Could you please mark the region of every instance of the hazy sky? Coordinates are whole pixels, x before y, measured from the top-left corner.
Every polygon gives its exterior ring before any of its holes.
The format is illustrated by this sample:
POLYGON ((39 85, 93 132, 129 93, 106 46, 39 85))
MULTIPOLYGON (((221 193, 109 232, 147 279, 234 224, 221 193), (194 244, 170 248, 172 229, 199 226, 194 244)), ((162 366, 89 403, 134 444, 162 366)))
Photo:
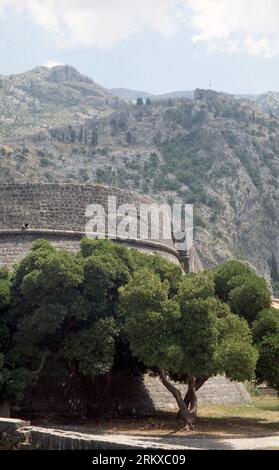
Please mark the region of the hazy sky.
POLYGON ((198 87, 208 88, 210 83, 214 89, 238 93, 257 93, 269 90, 279 90, 279 0, 0 0, 0 74, 18 73, 39 65, 60 63, 72 65, 106 87, 124 87, 157 93, 178 90, 186 90, 198 87))

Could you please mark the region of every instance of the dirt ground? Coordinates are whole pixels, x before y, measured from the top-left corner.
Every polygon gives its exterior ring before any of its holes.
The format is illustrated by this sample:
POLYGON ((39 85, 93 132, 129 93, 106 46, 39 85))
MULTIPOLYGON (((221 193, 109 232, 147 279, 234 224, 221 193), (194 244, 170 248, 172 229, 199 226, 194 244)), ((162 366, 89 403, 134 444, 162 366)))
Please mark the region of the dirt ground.
POLYGON ((26 416, 24 418, 30 419, 32 425, 36 425, 85 433, 90 434, 122 434, 134 436, 161 437, 179 436, 196 437, 252 438, 256 437, 279 436, 279 399, 275 396, 262 396, 253 398, 252 404, 232 405, 204 405, 199 407, 197 423, 194 430, 187 432, 181 430, 181 425, 175 418, 175 413, 171 412, 161 414, 157 417, 117 419, 75 419, 70 421, 66 419, 37 418, 33 419, 26 416))

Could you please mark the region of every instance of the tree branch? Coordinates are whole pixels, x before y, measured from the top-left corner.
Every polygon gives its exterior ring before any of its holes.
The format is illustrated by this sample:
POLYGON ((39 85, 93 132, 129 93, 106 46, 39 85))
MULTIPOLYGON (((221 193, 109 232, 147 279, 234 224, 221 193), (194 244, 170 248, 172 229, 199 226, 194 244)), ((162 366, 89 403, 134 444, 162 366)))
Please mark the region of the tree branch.
POLYGON ((46 359, 49 357, 58 356, 54 353, 48 352, 45 352, 42 357, 41 360, 40 364, 37 370, 33 371, 34 374, 38 375, 42 370, 45 364, 46 359))
POLYGON ((181 393, 179 389, 178 389, 167 379, 165 371, 163 369, 159 369, 159 375, 161 380, 163 384, 172 394, 175 398, 179 407, 181 414, 183 418, 188 419, 189 415, 189 413, 187 409, 181 393))

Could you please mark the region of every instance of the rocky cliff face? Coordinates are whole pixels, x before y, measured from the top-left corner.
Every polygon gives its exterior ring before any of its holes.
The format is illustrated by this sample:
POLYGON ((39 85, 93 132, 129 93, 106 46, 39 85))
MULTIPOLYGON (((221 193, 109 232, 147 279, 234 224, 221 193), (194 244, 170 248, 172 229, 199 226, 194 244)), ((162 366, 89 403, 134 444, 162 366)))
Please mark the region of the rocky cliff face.
POLYGON ((29 73, 13 77, 1 78, 0 106, 3 111, 6 102, 15 104, 1 116, 0 162, 1 168, 0 181, 31 181, 84 182, 97 181, 147 193, 168 202, 181 201, 195 204, 195 239, 197 248, 204 265, 211 266, 230 257, 235 257, 248 260, 262 273, 278 281, 279 245, 279 120, 273 115, 263 113, 250 101, 208 90, 196 90, 194 99, 180 98, 151 100, 151 104, 133 105, 114 100, 110 93, 69 67, 56 67, 50 70, 41 67, 29 73), (18 142, 12 142, 16 136, 18 142))
POLYGON ((6 76, 0 76, 0 137, 16 138, 20 136, 33 134, 37 130, 55 126, 60 124, 64 125, 71 122, 78 122, 86 117, 105 114, 120 106, 121 101, 91 79, 81 74, 71 66, 58 66, 50 68, 41 66, 22 74, 6 76))
POLYGON ((260 95, 256 98, 255 102, 258 109, 266 113, 270 114, 271 118, 273 115, 278 117, 279 115, 279 92, 270 91, 268 92, 260 95))

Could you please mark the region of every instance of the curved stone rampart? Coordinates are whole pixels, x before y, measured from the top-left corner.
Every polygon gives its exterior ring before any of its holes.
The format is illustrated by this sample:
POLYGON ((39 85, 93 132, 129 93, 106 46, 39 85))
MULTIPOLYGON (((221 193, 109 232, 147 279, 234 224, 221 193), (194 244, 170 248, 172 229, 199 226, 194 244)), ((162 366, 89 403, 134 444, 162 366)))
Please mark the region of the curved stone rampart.
MULTIPOLYGON (((39 238, 45 238, 58 247, 74 251, 78 250, 80 239, 84 236, 87 222, 86 209, 92 204, 99 204, 104 208, 107 223, 108 205, 108 198, 114 196, 116 205, 116 221, 118 222, 117 208, 123 204, 133 205, 139 213, 139 205, 159 205, 156 201, 149 197, 129 191, 97 184, 84 184, 22 183, 0 184, 0 265, 11 265, 20 260, 30 249, 33 241, 39 238), (23 230, 24 224, 28 224, 28 230, 23 230)), ((138 229, 135 237, 116 236, 116 240, 136 249, 147 252, 159 253, 166 258, 175 263, 179 263, 179 256, 171 240, 163 238, 162 226, 163 220, 161 214, 158 220, 158 227, 159 239, 142 240, 138 229)))

